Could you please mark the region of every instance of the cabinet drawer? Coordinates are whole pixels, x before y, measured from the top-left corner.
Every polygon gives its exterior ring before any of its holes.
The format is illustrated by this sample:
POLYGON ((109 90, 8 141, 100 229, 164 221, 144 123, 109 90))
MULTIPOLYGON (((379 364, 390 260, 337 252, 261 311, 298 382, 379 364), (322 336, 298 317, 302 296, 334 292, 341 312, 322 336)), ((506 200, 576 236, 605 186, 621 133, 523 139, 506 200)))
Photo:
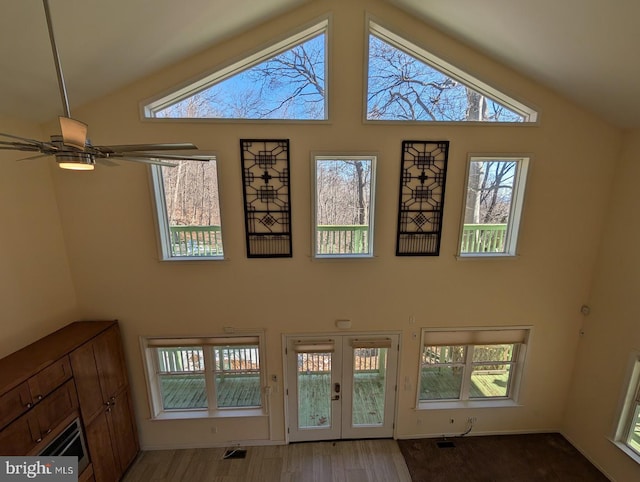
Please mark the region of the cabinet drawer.
POLYGON ((24 382, 1 396, 0 397, 0 429, 1 429, 13 420, 32 407, 32 399, 30 393, 29 387, 27 382, 24 382))
POLYGON ((36 406, 35 411, 41 436, 43 438, 50 433, 68 416, 78 407, 78 402, 75 387, 73 380, 69 380, 64 385, 60 387, 44 399, 41 403, 36 406))
POLYGON ((68 355, 64 357, 58 360, 29 379, 28 382, 33 402, 36 403, 41 400, 72 376, 72 372, 68 355))

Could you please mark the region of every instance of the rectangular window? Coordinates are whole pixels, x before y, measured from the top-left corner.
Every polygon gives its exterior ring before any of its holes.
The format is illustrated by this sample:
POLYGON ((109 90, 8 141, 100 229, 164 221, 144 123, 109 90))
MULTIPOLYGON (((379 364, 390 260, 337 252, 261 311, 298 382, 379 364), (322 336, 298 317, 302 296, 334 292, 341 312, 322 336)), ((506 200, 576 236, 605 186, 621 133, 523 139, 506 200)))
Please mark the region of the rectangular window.
POLYGON ((465 200, 459 253, 461 257, 480 256, 515 256, 518 233, 522 209, 528 163, 529 158, 471 157, 468 166, 467 184, 465 191, 465 200))
POLYGON ((164 413, 189 412, 214 412, 227 409, 257 409, 263 406, 262 396, 263 376, 261 365, 260 336, 218 337, 185 339, 146 338, 142 340, 145 357, 153 413, 157 416, 164 413))
POLYGON ((314 249, 315 257, 373 257, 373 222, 374 216, 375 156, 315 156, 314 165, 315 198, 314 215, 314 249))
POLYGON ((627 388, 623 402, 621 411, 615 436, 615 443, 638 463, 640 463, 640 352, 633 352, 631 359, 629 374, 627 378, 628 382, 627 388))
POLYGON ((223 259, 223 251, 217 173, 217 165, 215 159, 207 162, 181 161, 176 162, 178 167, 152 166, 152 175, 160 235, 162 259, 223 259))
POLYGON ((420 374, 418 398, 418 405, 427 408, 430 401, 477 401, 514 399, 517 391, 518 379, 524 359, 524 353, 529 329, 509 328, 507 329, 484 329, 452 331, 424 330, 422 338, 423 342, 420 363, 420 374))

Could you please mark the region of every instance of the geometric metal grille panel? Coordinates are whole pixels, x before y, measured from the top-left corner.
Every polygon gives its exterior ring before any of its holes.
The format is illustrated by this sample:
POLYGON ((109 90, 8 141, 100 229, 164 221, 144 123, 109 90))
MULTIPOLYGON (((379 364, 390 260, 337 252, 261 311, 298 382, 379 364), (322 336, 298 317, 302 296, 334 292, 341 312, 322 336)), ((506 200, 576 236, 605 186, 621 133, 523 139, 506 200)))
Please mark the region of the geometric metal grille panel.
POLYGON ((292 257, 289 161, 289 140, 240 139, 245 219, 246 249, 248 258, 292 257))
POLYGON ((442 225, 449 141, 402 141, 402 151, 396 256, 439 256, 442 225))

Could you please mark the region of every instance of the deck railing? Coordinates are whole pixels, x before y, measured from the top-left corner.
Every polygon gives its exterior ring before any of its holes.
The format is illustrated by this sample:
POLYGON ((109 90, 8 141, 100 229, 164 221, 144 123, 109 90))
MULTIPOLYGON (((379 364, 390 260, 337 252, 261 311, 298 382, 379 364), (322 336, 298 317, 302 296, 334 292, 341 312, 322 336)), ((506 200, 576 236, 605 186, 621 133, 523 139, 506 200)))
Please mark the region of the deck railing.
POLYGON ((486 253, 491 252, 496 253, 501 253, 505 251, 505 245, 507 228, 507 224, 464 224, 463 231, 461 249, 461 253, 486 253))
MULTIPOLYGON (((233 347, 213 347, 216 374, 221 376, 234 375, 244 375, 260 373, 259 353, 257 346, 235 346, 233 347)), ((158 349, 159 359, 159 371, 164 374, 195 373, 204 373, 204 356, 203 349, 199 347, 167 347, 158 349)))
POLYGON ((223 250, 221 232, 221 227, 217 225, 212 225, 208 226, 169 226, 171 242, 173 256, 223 256, 223 250))
POLYGON ((368 229, 368 225, 318 225, 316 228, 316 248, 318 254, 364 254, 368 252, 369 248, 368 229))

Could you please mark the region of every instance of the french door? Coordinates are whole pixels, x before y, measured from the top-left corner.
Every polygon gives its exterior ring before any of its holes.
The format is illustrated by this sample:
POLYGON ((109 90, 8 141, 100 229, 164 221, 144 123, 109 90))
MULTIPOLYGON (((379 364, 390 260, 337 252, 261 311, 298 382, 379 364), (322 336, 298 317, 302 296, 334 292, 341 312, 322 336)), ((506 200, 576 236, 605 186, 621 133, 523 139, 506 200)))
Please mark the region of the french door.
POLYGON ((398 334, 386 335, 348 335, 297 337, 286 337, 286 350, 287 384, 286 391, 288 415, 288 437, 290 441, 332 440, 344 438, 380 438, 393 436, 393 425, 395 408, 398 349, 398 334))

